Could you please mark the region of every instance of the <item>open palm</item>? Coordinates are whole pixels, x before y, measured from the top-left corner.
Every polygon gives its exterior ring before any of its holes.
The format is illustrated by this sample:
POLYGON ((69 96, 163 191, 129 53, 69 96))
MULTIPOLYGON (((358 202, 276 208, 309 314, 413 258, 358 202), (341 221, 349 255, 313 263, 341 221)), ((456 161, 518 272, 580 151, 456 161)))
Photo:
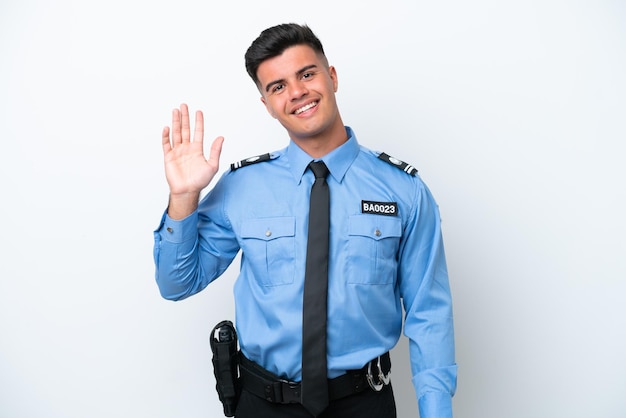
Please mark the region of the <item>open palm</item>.
POLYGON ((205 158, 203 146, 204 126, 203 114, 198 110, 195 115, 195 125, 192 139, 191 132, 188 107, 183 103, 179 109, 174 109, 172 113, 172 128, 165 127, 162 132, 162 142, 166 177, 170 190, 170 203, 180 197, 196 202, 200 193, 211 181, 219 169, 219 161, 224 137, 217 137, 212 144, 208 159, 205 158))
POLYGON ((203 115, 201 111, 196 111, 193 139, 191 137, 189 114, 187 105, 182 104, 180 109, 173 109, 172 119, 171 140, 169 126, 163 129, 162 139, 166 177, 172 194, 198 193, 207 186, 219 169, 219 159, 223 138, 219 137, 213 142, 208 160, 204 155, 203 143, 204 127, 203 115))

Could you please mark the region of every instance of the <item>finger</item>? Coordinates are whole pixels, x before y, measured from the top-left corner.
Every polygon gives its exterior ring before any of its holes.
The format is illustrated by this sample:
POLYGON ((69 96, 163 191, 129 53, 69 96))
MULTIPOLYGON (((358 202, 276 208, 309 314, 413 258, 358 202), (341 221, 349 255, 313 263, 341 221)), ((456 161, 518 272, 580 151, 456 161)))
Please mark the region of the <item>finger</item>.
POLYGON ((173 146, 180 144, 182 140, 181 135, 181 117, 179 108, 172 111, 172 140, 173 146))
POLYGON ((181 134, 183 142, 190 142, 190 126, 188 106, 183 103, 180 108, 181 112, 181 134))
POLYGON ((193 141, 198 143, 201 144, 203 143, 204 127, 204 122, 203 115, 202 111, 196 111, 195 118, 195 125, 193 141))
POLYGON ((164 154, 166 154, 172 150, 172 148, 170 140, 170 130, 168 126, 167 126, 163 128, 162 133, 162 145, 164 154))
POLYGON ((218 136, 212 143, 210 151, 208 163, 213 166, 217 170, 219 166, 219 160, 221 153, 224 140, 223 136, 218 136))

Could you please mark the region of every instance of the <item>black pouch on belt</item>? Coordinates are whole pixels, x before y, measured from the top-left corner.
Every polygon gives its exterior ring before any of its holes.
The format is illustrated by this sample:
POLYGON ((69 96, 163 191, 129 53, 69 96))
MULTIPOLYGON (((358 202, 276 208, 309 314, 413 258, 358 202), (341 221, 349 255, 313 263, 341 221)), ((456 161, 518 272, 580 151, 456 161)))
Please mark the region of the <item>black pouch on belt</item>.
POLYGON ((216 380, 216 388, 221 402, 222 402, 225 416, 230 417, 234 416, 241 389, 241 385, 238 368, 238 348, 237 335, 234 327, 232 321, 222 321, 214 327, 209 338, 211 348, 213 355, 212 361, 214 368, 214 373, 216 380))

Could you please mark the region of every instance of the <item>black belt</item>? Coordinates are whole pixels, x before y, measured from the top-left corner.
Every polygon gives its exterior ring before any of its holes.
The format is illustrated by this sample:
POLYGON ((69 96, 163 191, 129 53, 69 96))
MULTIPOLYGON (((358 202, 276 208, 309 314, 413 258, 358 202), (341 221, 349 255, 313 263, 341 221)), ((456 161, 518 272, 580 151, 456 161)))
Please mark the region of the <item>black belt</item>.
MULTIPOLYGON (((248 359, 241 353, 240 358, 240 372, 243 389, 270 402, 283 404, 292 403, 300 403, 301 397, 300 382, 292 382, 281 378, 248 359)), ((364 391, 369 387, 376 391, 382 390, 383 386, 389 383, 389 374, 391 367, 390 357, 388 352, 369 362, 361 369, 349 371, 344 375, 328 380, 330 400, 335 400, 364 391)))

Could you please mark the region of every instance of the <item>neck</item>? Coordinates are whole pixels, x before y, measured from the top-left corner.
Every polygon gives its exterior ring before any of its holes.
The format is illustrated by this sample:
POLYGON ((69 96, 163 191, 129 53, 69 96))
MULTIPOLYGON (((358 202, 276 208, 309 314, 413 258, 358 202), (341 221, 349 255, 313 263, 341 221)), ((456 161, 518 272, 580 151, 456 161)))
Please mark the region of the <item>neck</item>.
POLYGON ((317 135, 305 136, 290 135, 291 139, 304 151, 313 158, 320 158, 342 145, 348 140, 347 132, 341 118, 337 118, 337 122, 329 129, 317 135))

